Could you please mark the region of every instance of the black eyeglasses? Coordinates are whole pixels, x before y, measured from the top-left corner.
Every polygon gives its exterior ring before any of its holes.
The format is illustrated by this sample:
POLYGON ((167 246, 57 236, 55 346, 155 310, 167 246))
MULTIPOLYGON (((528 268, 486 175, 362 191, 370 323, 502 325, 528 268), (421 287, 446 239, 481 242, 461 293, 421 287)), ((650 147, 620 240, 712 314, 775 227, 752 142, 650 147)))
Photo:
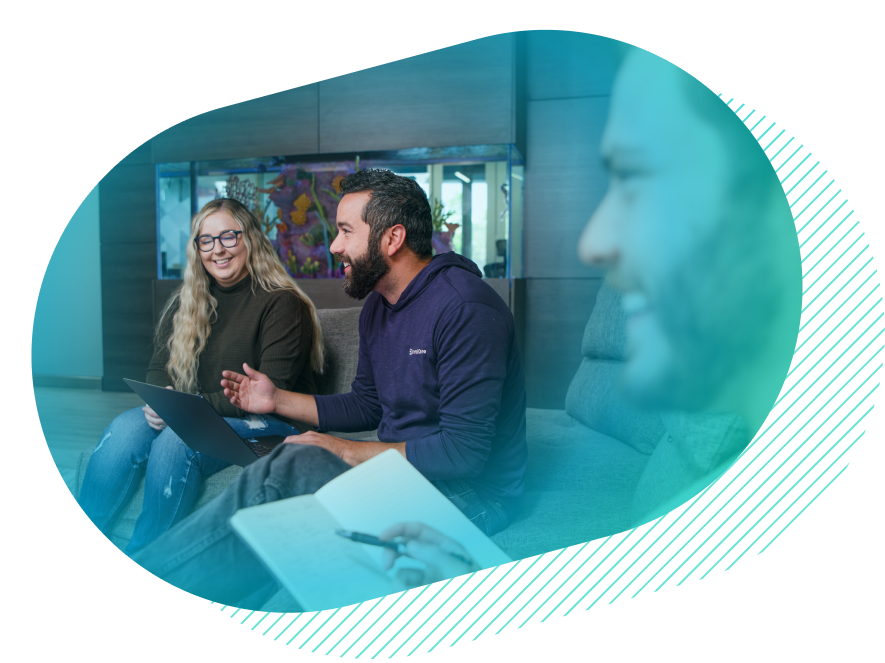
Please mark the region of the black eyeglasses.
POLYGON ((226 231, 218 236, 202 235, 195 238, 194 241, 197 245, 200 251, 207 252, 214 250, 216 240, 219 240, 222 246, 226 248, 234 248, 238 243, 239 237, 243 231, 226 231))

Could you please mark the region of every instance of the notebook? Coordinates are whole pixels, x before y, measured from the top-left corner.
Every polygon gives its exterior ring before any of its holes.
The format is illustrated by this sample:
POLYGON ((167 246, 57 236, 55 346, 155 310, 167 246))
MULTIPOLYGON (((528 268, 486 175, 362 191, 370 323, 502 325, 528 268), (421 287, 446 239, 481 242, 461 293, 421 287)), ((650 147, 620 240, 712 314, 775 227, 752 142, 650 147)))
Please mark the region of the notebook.
POLYGON ((377 535, 392 525, 402 522, 421 522, 461 544, 480 568, 488 568, 512 561, 398 452, 389 450, 353 468, 331 481, 314 494, 296 497, 240 510, 230 519, 234 530, 305 610, 313 611, 350 605, 394 592, 393 575, 399 565, 421 565, 413 560, 400 558, 392 571, 382 571, 382 549, 348 540, 336 534, 335 530, 342 529, 377 535))

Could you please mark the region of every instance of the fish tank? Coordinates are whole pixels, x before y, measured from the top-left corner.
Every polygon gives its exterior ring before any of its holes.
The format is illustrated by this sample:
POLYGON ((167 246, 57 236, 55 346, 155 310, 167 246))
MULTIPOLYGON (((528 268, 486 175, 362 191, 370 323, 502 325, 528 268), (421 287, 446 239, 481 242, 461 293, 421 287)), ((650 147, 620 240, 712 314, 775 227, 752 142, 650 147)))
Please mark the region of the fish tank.
POLYGON ((432 240, 433 254, 454 251, 473 261, 486 278, 519 278, 521 274, 521 228, 524 161, 515 146, 507 144, 435 148, 418 148, 392 151, 165 163, 156 165, 158 234, 157 270, 159 279, 181 279, 186 264, 191 218, 208 202, 217 198, 236 198, 253 211, 289 273, 295 278, 343 278, 343 267, 328 249, 337 234, 336 213, 340 195, 339 184, 344 176, 365 168, 384 168, 415 180, 424 189, 432 206, 434 227, 432 240))

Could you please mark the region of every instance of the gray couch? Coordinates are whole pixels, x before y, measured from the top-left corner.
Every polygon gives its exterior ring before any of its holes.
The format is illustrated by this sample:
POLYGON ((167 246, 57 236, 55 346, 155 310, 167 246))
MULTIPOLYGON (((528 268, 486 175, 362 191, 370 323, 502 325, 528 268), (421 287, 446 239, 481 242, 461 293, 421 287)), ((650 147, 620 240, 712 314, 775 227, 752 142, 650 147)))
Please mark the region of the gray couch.
MULTIPOLYGON (((603 285, 585 331, 582 346, 583 359, 569 387, 564 410, 527 409, 528 464, 523 511, 508 528, 492 539, 515 560, 623 531, 654 514, 662 504, 686 499, 685 489, 695 490, 712 476, 710 472, 722 468, 723 458, 737 454, 728 444, 702 445, 700 452, 680 440, 697 443, 697 435, 674 436, 667 433, 661 416, 636 410, 618 396, 617 381, 624 360, 625 322, 616 292, 603 285)), ((319 310, 319 316, 325 339, 326 369, 318 384, 320 394, 348 392, 356 370, 359 308, 319 310)), ((109 536, 122 549, 129 540, 143 500, 143 483, 122 512, 109 536)), ((731 422, 712 417, 682 419, 673 424, 681 431, 703 429, 701 440, 728 440, 731 422)), ((205 480, 195 508, 202 507, 222 491, 242 470, 233 466, 205 480)), ((89 454, 81 455, 76 485, 78 492, 89 454)), ((352 439, 376 439, 374 432, 341 434, 352 439)))

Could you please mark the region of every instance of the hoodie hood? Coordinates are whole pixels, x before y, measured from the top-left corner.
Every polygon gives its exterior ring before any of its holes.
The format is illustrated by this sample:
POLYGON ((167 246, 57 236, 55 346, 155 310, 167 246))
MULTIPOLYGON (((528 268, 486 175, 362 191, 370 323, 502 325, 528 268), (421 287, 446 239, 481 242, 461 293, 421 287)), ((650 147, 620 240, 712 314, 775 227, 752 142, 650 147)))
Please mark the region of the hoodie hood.
POLYGON ((423 291, 438 275, 451 269, 462 269, 482 279, 482 274, 474 262, 454 252, 449 252, 434 256, 429 264, 423 268, 406 288, 395 305, 391 306, 391 310, 397 310, 403 308, 420 295, 423 291))

